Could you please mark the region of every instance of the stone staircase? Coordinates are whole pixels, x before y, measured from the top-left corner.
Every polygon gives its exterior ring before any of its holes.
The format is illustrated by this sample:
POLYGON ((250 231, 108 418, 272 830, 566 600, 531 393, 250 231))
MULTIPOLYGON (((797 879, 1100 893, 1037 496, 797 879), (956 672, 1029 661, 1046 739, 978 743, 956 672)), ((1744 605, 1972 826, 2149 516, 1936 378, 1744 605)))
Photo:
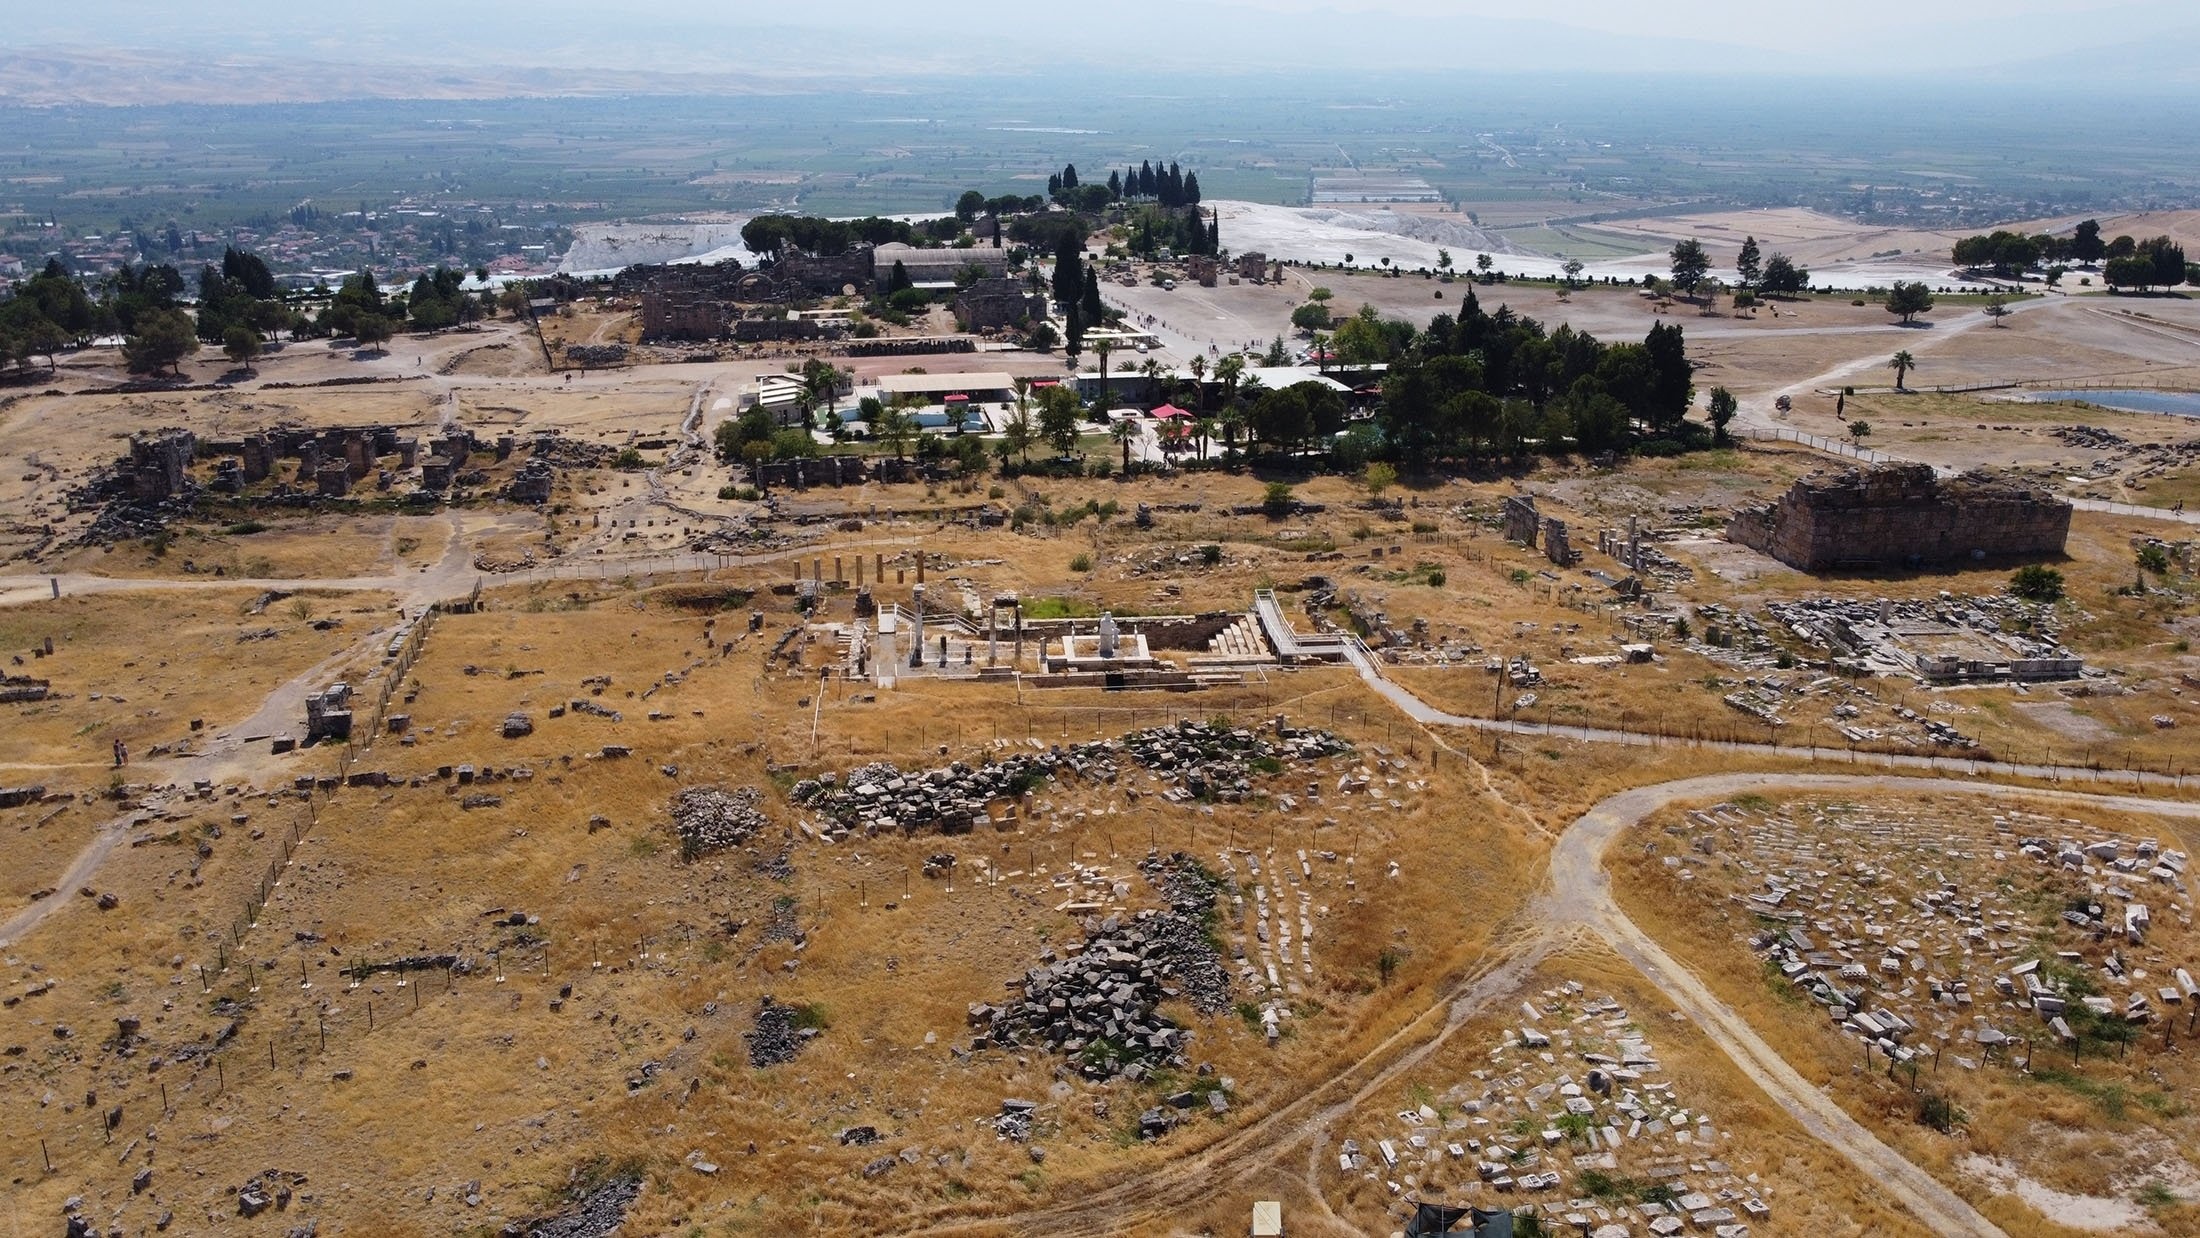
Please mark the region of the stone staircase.
POLYGON ((1250 613, 1239 617, 1230 625, 1211 639, 1206 652, 1187 656, 1188 667, 1194 670, 1221 670, 1273 665, 1276 659, 1256 617, 1250 613))

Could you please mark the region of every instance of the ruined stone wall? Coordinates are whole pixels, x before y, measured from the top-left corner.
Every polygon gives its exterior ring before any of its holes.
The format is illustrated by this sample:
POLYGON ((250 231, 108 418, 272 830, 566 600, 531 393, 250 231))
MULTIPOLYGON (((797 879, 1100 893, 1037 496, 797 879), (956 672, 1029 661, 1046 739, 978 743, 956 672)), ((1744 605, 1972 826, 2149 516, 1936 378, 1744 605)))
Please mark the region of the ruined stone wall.
POLYGON ((713 340, 723 336, 732 313, 731 302, 709 298, 650 292, 640 297, 643 339, 713 340))
POLYGON ((2054 557, 2064 552, 2072 507, 2042 490, 1981 473, 1943 481, 1923 464, 1804 477, 1775 503, 1736 511, 1727 524, 1727 537, 1804 571, 1951 562, 1976 558, 1999 559, 2054 557))

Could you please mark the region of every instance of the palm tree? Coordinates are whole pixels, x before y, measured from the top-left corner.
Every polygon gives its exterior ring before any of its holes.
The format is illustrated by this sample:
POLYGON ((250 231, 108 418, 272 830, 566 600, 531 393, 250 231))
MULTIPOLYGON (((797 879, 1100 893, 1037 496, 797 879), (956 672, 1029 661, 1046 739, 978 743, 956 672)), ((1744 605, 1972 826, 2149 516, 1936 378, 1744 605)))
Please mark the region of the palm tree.
POLYGON ((1889 367, 1895 370, 1897 375, 1896 388, 1898 392, 1904 391, 1907 373, 1916 368, 1918 364, 1910 352, 1904 350, 1896 353, 1889 362, 1889 367))
POLYGON ((1207 457, 1209 446, 1218 427, 1217 419, 1207 416, 1201 416, 1195 422, 1194 429, 1199 441, 1199 458, 1204 461, 1207 457))
POLYGON ((893 407, 886 410, 876 429, 879 437, 883 439, 893 448, 896 459, 903 459, 906 448, 916 429, 916 422, 906 411, 898 407, 893 407))
POLYGON ((1242 407, 1235 402, 1225 407, 1219 418, 1219 424, 1224 439, 1226 451, 1234 451, 1237 436, 1247 425, 1242 407))
POLYGON ((1226 406, 1234 401, 1238 384, 1244 373, 1246 365, 1242 355, 1232 354, 1221 359, 1213 369, 1217 380, 1223 384, 1225 389, 1223 402, 1226 406))
POLYGON ((1015 380, 1015 410, 1005 426, 1003 444, 1018 454, 1020 460, 1028 462, 1028 449, 1034 436, 1029 407, 1029 379, 1020 377, 1015 380))
POLYGON ((1123 470, 1127 476, 1131 467, 1130 451, 1132 442, 1140 437, 1140 428, 1135 420, 1127 417, 1113 423, 1107 433, 1121 445, 1123 457, 1123 470))
POLYGON ((944 411, 954 435, 961 436, 970 416, 968 405, 962 402, 954 402, 946 405, 944 411))
POLYGON ((1104 338, 1094 343, 1094 350, 1100 359, 1100 406, 1103 410, 1113 402, 1109 384, 1109 359, 1114 347, 1110 340, 1104 338))
POLYGON ((1195 355, 1189 363, 1188 367, 1193 377, 1195 394, 1195 412, 1205 412, 1205 397, 1204 380, 1209 366, 1204 356, 1195 355))

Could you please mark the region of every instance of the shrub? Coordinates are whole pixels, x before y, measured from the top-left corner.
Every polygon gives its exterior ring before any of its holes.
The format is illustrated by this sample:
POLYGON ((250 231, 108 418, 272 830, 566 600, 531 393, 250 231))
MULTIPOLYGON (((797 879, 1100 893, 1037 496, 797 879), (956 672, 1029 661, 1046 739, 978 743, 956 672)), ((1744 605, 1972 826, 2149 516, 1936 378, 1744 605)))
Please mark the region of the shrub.
POLYGON ((619 470, 628 471, 639 470, 645 466, 645 460, 638 449, 630 447, 621 451, 615 458, 613 462, 613 467, 619 470))
POLYGON ((1269 482, 1264 489, 1262 507, 1266 514, 1273 517, 1279 517, 1289 514, 1297 504, 1292 486, 1284 482, 1269 482))
POLYGON ((1216 544, 1208 544, 1200 547, 1198 552, 1203 565, 1211 567, 1218 565, 1221 561, 1223 556, 1222 548, 1216 544))
POLYGON ((1069 569, 1073 572, 1082 574, 1090 572, 1093 567, 1093 561, 1089 554, 1080 553, 1072 558, 1069 563, 1069 569))
POLYGON ((225 535, 234 536, 242 536, 259 533, 265 531, 267 527, 264 523, 253 519, 249 519, 226 526, 222 531, 225 535))
POLYGON ((2064 578, 2059 571, 2036 564, 2018 569, 2011 577, 2008 587, 2009 594, 2025 600, 2044 603, 2056 601, 2063 597, 2065 589, 2064 578))
POLYGON ((1430 587, 1441 587, 1445 585, 1447 580, 1446 573, 1440 569, 1428 571, 1425 579, 1430 587))

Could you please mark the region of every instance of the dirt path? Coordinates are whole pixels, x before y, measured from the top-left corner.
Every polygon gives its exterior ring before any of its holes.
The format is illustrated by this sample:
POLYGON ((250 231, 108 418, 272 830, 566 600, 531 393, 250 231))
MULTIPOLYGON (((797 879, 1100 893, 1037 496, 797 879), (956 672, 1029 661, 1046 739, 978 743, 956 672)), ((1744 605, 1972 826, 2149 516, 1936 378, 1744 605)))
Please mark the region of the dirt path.
POLYGON ((54 893, 30 904, 0 924, 0 950, 12 946, 59 908, 83 901, 71 896, 87 884, 115 846, 133 826, 145 819, 148 814, 133 811, 110 819, 97 826, 92 837, 53 884, 54 893))

